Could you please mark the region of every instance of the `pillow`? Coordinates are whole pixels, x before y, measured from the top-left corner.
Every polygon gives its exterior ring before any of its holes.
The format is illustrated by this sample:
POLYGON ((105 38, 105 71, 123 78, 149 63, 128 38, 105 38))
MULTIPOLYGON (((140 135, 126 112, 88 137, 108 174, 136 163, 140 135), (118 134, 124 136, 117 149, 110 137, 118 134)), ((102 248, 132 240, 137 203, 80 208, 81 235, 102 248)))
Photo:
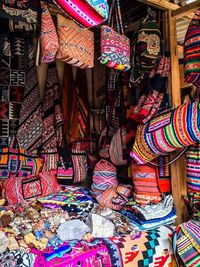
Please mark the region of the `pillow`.
POLYGON ((22 203, 29 200, 33 200, 38 197, 42 197, 55 193, 59 191, 59 186, 57 182, 56 175, 56 171, 52 170, 47 172, 43 172, 38 175, 33 175, 27 178, 22 177, 18 177, 5 179, 4 184, 3 182, 4 190, 4 196, 6 200, 7 200, 9 204, 13 204, 22 203))

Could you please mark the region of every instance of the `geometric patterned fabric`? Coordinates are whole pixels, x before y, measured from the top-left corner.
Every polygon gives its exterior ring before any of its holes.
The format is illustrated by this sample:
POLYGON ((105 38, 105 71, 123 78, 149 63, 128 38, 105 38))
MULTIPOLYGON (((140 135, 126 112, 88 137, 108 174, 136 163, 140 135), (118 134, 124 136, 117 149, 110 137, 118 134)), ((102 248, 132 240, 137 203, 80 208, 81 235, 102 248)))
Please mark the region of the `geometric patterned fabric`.
POLYGON ((26 79, 24 62, 25 48, 25 39, 23 38, 14 37, 9 39, 5 37, 3 40, 3 52, 2 59, 0 63, 0 118, 0 148, 8 147, 12 136, 16 134, 17 129, 19 121, 19 116, 24 92, 25 80, 26 79))

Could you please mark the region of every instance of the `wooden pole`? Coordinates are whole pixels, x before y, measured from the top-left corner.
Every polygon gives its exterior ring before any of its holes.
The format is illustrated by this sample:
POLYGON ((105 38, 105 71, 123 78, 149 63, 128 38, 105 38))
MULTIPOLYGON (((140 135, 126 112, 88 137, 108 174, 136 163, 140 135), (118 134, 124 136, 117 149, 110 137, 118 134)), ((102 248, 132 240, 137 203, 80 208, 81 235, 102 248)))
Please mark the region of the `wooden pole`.
MULTIPOLYGON (((183 197, 187 194, 186 185, 185 162, 184 156, 171 165, 171 175, 172 193, 176 210, 177 217, 176 224, 179 224, 187 219, 187 212, 186 208, 184 204, 183 197)), ((172 106, 177 106, 181 104, 181 94, 180 83, 179 64, 178 53, 176 31, 176 19, 172 17, 171 10, 168 11, 169 17, 169 36, 171 60, 171 92, 172 106)), ((174 155, 171 156, 174 157, 174 155)))

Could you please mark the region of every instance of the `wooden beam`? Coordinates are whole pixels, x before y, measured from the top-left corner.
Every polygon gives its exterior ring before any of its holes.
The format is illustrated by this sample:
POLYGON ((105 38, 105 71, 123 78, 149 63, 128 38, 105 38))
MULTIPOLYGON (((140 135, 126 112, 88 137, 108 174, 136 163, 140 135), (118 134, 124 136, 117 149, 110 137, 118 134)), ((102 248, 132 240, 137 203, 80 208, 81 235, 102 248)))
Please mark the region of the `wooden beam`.
POLYGON ((172 11, 172 16, 177 19, 178 18, 180 18, 184 16, 188 15, 193 12, 199 8, 200 8, 200 0, 196 0, 198 1, 193 2, 182 7, 178 9, 172 11))
MULTIPOLYGON (((181 158, 171 165, 171 176, 172 194, 174 199, 174 203, 176 210, 177 217, 176 224, 179 224, 186 220, 187 216, 187 211, 183 200, 183 196, 187 195, 186 188, 186 181, 185 164, 184 157, 181 158)), ((177 47, 176 28, 176 19, 171 16, 171 11, 168 11, 169 17, 169 34, 171 61, 171 92, 172 106, 177 106, 181 104, 180 78, 179 70, 178 51, 177 47)), ((174 153, 172 153, 172 157, 174 157, 174 153)))
POLYGON ((173 3, 169 2, 165 0, 136 0, 143 3, 157 8, 163 10, 175 10, 180 8, 180 6, 173 3))

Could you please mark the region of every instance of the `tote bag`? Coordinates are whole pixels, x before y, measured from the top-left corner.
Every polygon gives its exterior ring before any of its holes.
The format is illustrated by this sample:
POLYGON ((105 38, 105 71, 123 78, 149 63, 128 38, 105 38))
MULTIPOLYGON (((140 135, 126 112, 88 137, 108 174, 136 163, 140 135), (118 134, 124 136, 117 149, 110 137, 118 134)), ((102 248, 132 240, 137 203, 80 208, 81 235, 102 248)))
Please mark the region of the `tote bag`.
POLYGON ((82 68, 92 68, 94 65, 94 32, 80 28, 76 23, 71 20, 66 18, 59 14, 57 16, 57 29, 59 41, 59 48, 56 56, 58 60, 63 61, 74 66, 82 68))

